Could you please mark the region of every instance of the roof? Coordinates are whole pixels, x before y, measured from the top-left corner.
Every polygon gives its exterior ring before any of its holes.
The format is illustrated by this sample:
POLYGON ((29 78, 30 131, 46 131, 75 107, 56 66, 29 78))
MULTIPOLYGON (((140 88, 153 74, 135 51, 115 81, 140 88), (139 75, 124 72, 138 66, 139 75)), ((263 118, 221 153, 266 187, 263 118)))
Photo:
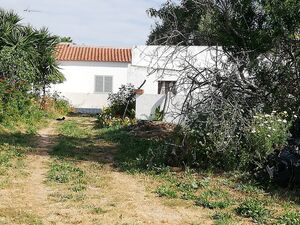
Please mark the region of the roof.
POLYGON ((72 44, 60 44, 57 46, 56 59, 59 61, 84 61, 107 62, 114 62, 131 63, 132 59, 132 52, 130 48, 115 48, 95 47, 91 47, 79 46, 72 44))

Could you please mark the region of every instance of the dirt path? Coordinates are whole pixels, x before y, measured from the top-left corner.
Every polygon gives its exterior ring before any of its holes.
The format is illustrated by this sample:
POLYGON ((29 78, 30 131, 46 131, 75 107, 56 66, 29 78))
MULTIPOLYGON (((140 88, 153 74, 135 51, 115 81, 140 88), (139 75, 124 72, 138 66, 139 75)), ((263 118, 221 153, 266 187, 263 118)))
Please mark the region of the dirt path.
POLYGON ((105 190, 104 195, 111 198, 116 204, 115 209, 103 216, 108 223, 106 224, 116 224, 121 217, 126 224, 172 224, 176 225, 187 224, 196 224, 201 221, 199 224, 212 224, 207 218, 207 215, 200 210, 192 207, 188 208, 181 206, 167 206, 162 203, 160 198, 158 198, 152 193, 146 190, 142 181, 137 178, 130 175, 114 171, 109 171, 107 175, 109 176, 110 182, 105 190))
POLYGON ((48 204, 49 204, 47 200, 48 196, 51 192, 50 188, 45 184, 46 179, 46 175, 49 168, 48 163, 49 165, 50 159, 49 152, 55 144, 54 136, 55 132, 55 123, 50 123, 47 128, 41 129, 38 133, 38 137, 36 141, 37 142, 37 146, 34 153, 29 155, 27 159, 28 165, 28 170, 30 171, 30 175, 27 181, 24 185, 24 191, 26 194, 25 200, 29 203, 29 207, 38 211, 38 216, 41 218, 45 218, 48 216, 48 212, 47 208, 48 204))
POLYGON ((29 145, 35 145, 25 159, 23 170, 17 170, 12 179, 12 183, 5 189, 1 190, 0 224, 28 224, 32 225, 37 224, 43 224, 43 218, 46 218, 48 213, 47 208, 48 202, 47 198, 51 190, 46 186, 45 181, 46 174, 48 170, 48 166, 50 159, 48 152, 53 146, 55 143, 52 137, 55 131, 55 123, 50 123, 48 127, 40 130, 29 145), (22 175, 16 174, 21 173, 22 175))
POLYGON ((45 182, 47 173, 49 171, 50 163, 54 160, 48 153, 58 141, 55 134, 57 123, 51 123, 47 128, 40 130, 36 141, 37 145, 34 152, 26 157, 27 166, 26 170, 29 175, 24 178, 19 178, 14 181, 14 187, 1 192, 2 204, 0 208, 0 224, 15 224, 46 225, 50 224, 65 225, 77 224, 86 225, 115 225, 164 224, 178 225, 185 224, 193 225, 200 224, 212 224, 207 212, 193 206, 175 205, 167 205, 151 191, 146 190, 145 181, 140 177, 117 171, 109 161, 113 160, 114 146, 102 140, 99 140, 93 136, 93 122, 91 118, 68 118, 68 120, 75 121, 90 132, 91 137, 87 140, 83 140, 77 143, 77 147, 86 154, 86 159, 72 159, 72 163, 85 172, 87 178, 85 184, 87 188, 82 191, 70 191, 71 186, 60 184, 50 185, 45 182), (6 215, 9 218, 1 223, 1 214, 6 215))

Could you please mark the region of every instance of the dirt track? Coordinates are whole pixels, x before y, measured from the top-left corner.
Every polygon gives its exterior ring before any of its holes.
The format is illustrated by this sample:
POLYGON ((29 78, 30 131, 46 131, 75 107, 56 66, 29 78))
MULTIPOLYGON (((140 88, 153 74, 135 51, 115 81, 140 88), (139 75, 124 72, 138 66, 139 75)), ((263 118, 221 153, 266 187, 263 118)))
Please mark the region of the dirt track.
POLYGON ((42 129, 37 137, 35 151, 27 156, 26 163, 26 171, 28 175, 24 177, 17 177, 14 181, 14 185, 0 191, 1 200, 0 215, 0 224, 77 224, 87 225, 136 224, 188 224, 192 225, 201 224, 212 224, 208 211, 192 205, 170 204, 166 204, 163 199, 157 197, 152 191, 148 191, 146 187, 148 180, 144 177, 132 175, 116 170, 111 163, 98 163, 105 162, 109 159, 112 160, 115 146, 109 143, 96 139, 92 130, 93 119, 89 118, 79 118, 73 117, 66 120, 72 120, 88 129, 91 135, 87 143, 95 145, 100 152, 94 150, 86 153, 95 158, 95 160, 84 160, 76 159, 71 161, 87 173, 86 189, 84 192, 74 193, 71 196, 66 186, 62 185, 49 185, 46 181, 50 163, 54 159, 47 153, 50 152, 58 140, 56 130, 57 123, 51 123, 48 128, 42 129))

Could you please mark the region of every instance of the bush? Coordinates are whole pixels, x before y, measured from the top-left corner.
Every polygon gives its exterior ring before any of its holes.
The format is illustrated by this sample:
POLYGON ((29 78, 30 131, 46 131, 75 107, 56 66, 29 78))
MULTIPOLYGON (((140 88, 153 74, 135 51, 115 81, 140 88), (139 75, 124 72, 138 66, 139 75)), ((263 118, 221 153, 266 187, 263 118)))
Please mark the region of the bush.
POLYGON ((246 200, 240 204, 236 210, 237 214, 238 214, 241 216, 248 218, 248 217, 253 219, 256 222, 261 223, 265 222, 268 217, 270 213, 269 212, 264 206, 264 205, 261 201, 254 199, 248 199, 246 200))
POLYGON ((288 122, 288 117, 287 112, 279 113, 273 112, 270 114, 258 114, 254 116, 252 121, 249 127, 245 132, 245 140, 241 157, 241 162, 245 165, 250 164, 254 164, 258 168, 263 168, 268 156, 273 153, 277 149, 281 149, 287 144, 287 140, 290 135, 289 130, 291 126, 291 122, 292 121, 288 122))
POLYGON ((134 91, 135 90, 133 85, 129 84, 127 85, 122 85, 117 93, 113 93, 109 94, 108 101, 109 99, 109 104, 110 112, 113 117, 122 118, 125 111, 125 116, 132 119, 135 118, 135 100, 136 102, 134 91))
POLYGON ((46 97, 45 96, 44 103, 44 109, 48 112, 57 115, 65 115, 70 112, 72 111, 72 109, 69 102, 58 94, 57 92, 53 93, 53 94, 46 97))
POLYGON ((269 155, 273 153, 275 150, 280 149, 285 146, 290 135, 289 130, 293 120, 289 118, 286 112, 280 113, 274 112, 270 114, 259 114, 248 119, 247 125, 239 126, 239 121, 229 121, 222 124, 214 124, 212 121, 205 124, 194 124, 187 127, 178 129, 174 134, 173 138, 170 142, 178 146, 184 145, 183 152, 181 150, 180 161, 184 161, 186 165, 200 167, 207 169, 226 170, 228 171, 237 169, 247 171, 256 171, 264 168, 265 163, 269 155), (234 129, 231 127, 237 127, 234 129))
POLYGON ((100 128, 115 127, 117 127, 128 126, 136 123, 136 121, 137 120, 126 117, 123 119, 119 117, 114 117, 112 112, 111 108, 104 108, 101 113, 97 116, 97 123, 100 128))
POLYGON ((122 85, 117 93, 113 93, 109 94, 108 101, 109 99, 109 106, 108 108, 104 108, 98 116, 97 119, 98 126, 101 128, 110 127, 118 127, 131 125, 135 123, 135 101, 134 86, 129 84, 127 85, 122 85), (126 116, 123 118, 124 114, 126 116))

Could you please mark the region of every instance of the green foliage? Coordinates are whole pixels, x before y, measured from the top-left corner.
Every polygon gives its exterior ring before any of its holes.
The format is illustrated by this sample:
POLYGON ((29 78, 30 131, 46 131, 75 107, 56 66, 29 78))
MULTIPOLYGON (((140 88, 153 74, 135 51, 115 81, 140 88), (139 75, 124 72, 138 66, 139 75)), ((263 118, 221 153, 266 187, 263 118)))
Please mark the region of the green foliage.
POLYGON ((280 149, 287 144, 287 140, 290 135, 289 130, 291 126, 291 121, 288 122, 288 116, 286 111, 282 113, 273 112, 270 114, 258 114, 254 116, 252 121, 249 127, 245 133, 245 148, 242 154, 241 159, 242 164, 255 164, 259 168, 263 168, 268 156, 273 153, 275 149, 280 149))
POLYGON ((57 37, 52 35, 47 29, 43 28, 38 30, 28 25, 26 26, 20 23, 20 17, 12 11, 6 11, 0 8, 0 18, 1 22, 0 27, 0 123, 6 123, 29 122, 31 132, 35 132, 34 123, 47 114, 42 112, 37 105, 39 97, 43 94, 43 98, 42 105, 44 105, 46 94, 46 89, 52 84, 62 82, 64 79, 63 75, 59 72, 55 58, 55 52, 57 43, 57 37))
POLYGON ((101 112, 97 117, 97 124, 99 128, 116 127, 124 127, 135 124, 136 122, 136 120, 134 118, 132 119, 128 117, 123 118, 125 119, 119 117, 115 117, 112 111, 112 108, 110 107, 108 108, 104 108, 101 112))
POLYGON ((160 106, 156 108, 155 111, 154 120, 157 121, 162 121, 163 119, 164 114, 163 111, 160 110, 160 106))
POLYGON ((196 203, 196 205, 201 206, 212 209, 218 208, 222 209, 226 208, 232 204, 232 203, 229 197, 230 197, 228 193, 222 190, 218 189, 214 190, 208 190, 203 192, 199 198, 197 198, 196 203))
POLYGON ((97 123, 100 128, 113 127, 118 127, 127 126, 135 124, 135 99, 134 86, 129 84, 127 85, 122 85, 117 93, 110 93, 108 99, 110 103, 108 108, 104 108, 98 116, 97 119, 97 123), (124 114, 126 116, 123 118, 124 114))
POLYGON ((285 213, 283 216, 282 215, 279 219, 275 224, 276 225, 296 225, 300 224, 300 213, 298 212, 289 212, 285 213))
POLYGON ((62 42, 73 43, 73 42, 72 38, 68 36, 64 36, 62 37, 58 36, 58 38, 57 36, 58 42, 62 42))
POLYGON ((85 175, 84 171, 70 163, 65 162, 61 162, 57 161, 57 162, 52 163, 48 172, 47 179, 48 177, 48 181, 59 183, 79 182, 83 179, 85 175))
POLYGON ((156 193, 160 196, 159 197, 176 198, 177 196, 177 195, 176 191, 171 188, 172 187, 164 186, 164 185, 159 187, 156 189, 156 193))
POLYGON ((122 118, 124 113, 126 117, 131 118, 135 118, 135 99, 134 86, 130 84, 126 85, 122 85, 117 93, 110 93, 108 98, 110 111, 112 117, 122 118))
POLYGON ((118 164, 122 169, 131 171, 148 170, 155 170, 159 171, 166 167, 167 152, 167 148, 163 141, 159 140, 152 140, 139 138, 127 132, 123 129, 116 127, 110 127, 112 128, 101 129, 101 137, 107 140, 113 141, 118 144, 118 151, 116 157, 118 164))
POLYGON ((252 218, 255 222, 262 223, 264 223, 267 219, 269 217, 270 213, 265 207, 263 203, 259 200, 253 199, 248 199, 246 200, 240 204, 236 210, 237 214, 241 215, 240 216, 252 218))
MULTIPOLYGON (((216 66, 198 68, 186 67, 181 71, 178 85, 189 89, 189 95, 186 99, 182 114, 186 115, 188 129, 180 134, 189 147, 185 156, 188 165, 225 170, 243 169, 248 170, 254 166, 261 169, 268 154, 286 143, 291 119, 281 118, 282 121, 289 120, 286 124, 278 122, 279 115, 275 114, 265 119, 271 124, 259 124, 259 118, 253 119, 253 114, 259 112, 265 115, 273 110, 286 111, 290 114, 299 111, 300 97, 299 75, 300 57, 298 50, 300 21, 299 16, 300 5, 298 0, 272 0, 260 1, 256 0, 226 1, 204 1, 182 0, 175 3, 170 2, 164 3, 159 10, 150 9, 149 14, 158 20, 149 37, 148 44, 160 44, 196 46, 200 43, 221 46, 220 57, 216 59, 216 66), (251 128, 260 133, 251 133, 251 128), (191 77, 191 71, 196 75, 191 77), (202 80, 196 84, 197 79, 202 80)), ((168 55, 171 62, 173 54, 181 51, 180 46, 168 55)))
POLYGON ((148 10, 148 14, 159 21, 151 32, 148 39, 147 44, 152 45, 171 45, 180 43, 183 45, 189 45, 193 39, 194 45, 206 45, 214 41, 206 38, 204 34, 198 32, 199 25, 201 21, 202 16, 204 12, 204 7, 199 7, 196 1, 190 0, 185 0, 178 4, 169 1, 163 4, 161 8, 157 10, 152 8, 148 10), (181 34, 177 34, 174 30, 180 30, 181 34), (175 26, 174 22, 175 19, 177 21, 175 26))

